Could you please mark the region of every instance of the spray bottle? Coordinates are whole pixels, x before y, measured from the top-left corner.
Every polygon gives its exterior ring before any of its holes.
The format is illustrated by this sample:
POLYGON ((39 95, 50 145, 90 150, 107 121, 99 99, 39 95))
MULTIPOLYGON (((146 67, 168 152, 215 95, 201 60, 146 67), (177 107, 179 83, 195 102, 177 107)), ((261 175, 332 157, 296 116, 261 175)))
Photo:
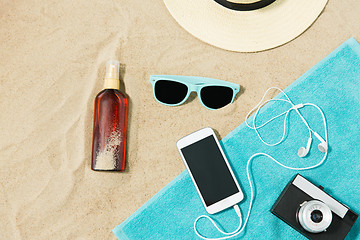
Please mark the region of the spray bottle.
POLYGON ((120 81, 119 77, 120 63, 114 60, 109 60, 106 65, 106 71, 104 89, 96 95, 94 111, 93 134, 92 155, 92 162, 91 169, 98 171, 123 171, 125 167, 126 140, 127 130, 128 100, 126 95, 120 91, 120 81))

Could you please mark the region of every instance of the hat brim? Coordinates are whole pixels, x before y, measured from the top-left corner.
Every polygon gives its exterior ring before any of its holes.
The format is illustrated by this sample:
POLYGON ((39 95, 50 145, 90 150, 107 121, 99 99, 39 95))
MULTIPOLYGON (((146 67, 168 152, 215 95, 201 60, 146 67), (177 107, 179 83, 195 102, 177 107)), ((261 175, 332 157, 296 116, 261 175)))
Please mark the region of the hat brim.
POLYGON ((273 3, 261 9, 249 11, 237 11, 226 8, 212 0, 163 0, 166 6, 171 14, 182 27, 191 34, 201 40, 207 43, 226 50, 241 52, 257 52, 277 47, 291 41, 305 31, 317 18, 326 6, 327 0, 277 0, 273 3))

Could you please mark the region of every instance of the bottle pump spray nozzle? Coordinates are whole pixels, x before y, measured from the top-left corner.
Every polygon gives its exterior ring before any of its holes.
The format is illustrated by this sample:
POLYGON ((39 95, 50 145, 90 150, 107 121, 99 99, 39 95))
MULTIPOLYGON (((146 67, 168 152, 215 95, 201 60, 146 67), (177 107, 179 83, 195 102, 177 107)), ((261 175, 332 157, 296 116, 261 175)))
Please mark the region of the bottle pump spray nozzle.
POLYGON ((119 61, 113 60, 109 60, 106 64, 106 68, 105 81, 104 88, 113 89, 119 89, 119 75, 120 65, 119 61))
POLYGON ((105 78, 108 78, 119 79, 119 73, 120 65, 119 61, 113 60, 109 60, 106 64, 106 73, 105 78))

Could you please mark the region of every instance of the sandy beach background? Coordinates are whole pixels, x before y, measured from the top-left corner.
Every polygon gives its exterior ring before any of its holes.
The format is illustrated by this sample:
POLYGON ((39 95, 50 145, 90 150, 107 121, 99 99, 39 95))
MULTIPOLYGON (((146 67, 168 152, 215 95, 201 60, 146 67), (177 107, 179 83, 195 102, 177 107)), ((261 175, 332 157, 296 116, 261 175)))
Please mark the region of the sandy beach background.
POLYGON ((1 239, 116 239, 111 230, 123 221, 184 169, 175 145, 179 138, 203 127, 211 126, 222 138, 243 121, 247 112, 257 103, 266 89, 271 86, 286 87, 351 36, 360 41, 360 2, 353 0, 342 1, 330 0, 321 16, 305 33, 284 46, 260 53, 236 53, 222 50, 201 42, 190 35, 178 25, 168 12, 162 1, 86 0, 73 1, 35 0, 0 0, 0 219, 1 239), (93 102, 97 93, 102 90, 105 62, 111 58, 121 61, 121 87, 130 97, 129 129, 126 172, 121 173, 95 172, 90 170, 91 156, 93 102), (150 74, 170 74, 203 76, 227 80, 240 84, 243 89, 232 104, 220 110, 210 111, 203 107, 195 95, 183 106, 169 108, 154 101, 151 85, 148 80, 150 74))

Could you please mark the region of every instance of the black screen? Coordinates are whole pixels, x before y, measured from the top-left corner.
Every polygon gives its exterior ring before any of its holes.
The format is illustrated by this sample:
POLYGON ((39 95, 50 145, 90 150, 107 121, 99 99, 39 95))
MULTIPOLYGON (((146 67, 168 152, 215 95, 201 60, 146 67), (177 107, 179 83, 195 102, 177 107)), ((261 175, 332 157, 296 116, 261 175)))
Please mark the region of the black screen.
POLYGON ((224 159, 213 136, 209 136, 197 142, 183 148, 181 150, 187 163, 204 200, 206 205, 209 206, 234 194, 239 191, 236 185, 224 159))

